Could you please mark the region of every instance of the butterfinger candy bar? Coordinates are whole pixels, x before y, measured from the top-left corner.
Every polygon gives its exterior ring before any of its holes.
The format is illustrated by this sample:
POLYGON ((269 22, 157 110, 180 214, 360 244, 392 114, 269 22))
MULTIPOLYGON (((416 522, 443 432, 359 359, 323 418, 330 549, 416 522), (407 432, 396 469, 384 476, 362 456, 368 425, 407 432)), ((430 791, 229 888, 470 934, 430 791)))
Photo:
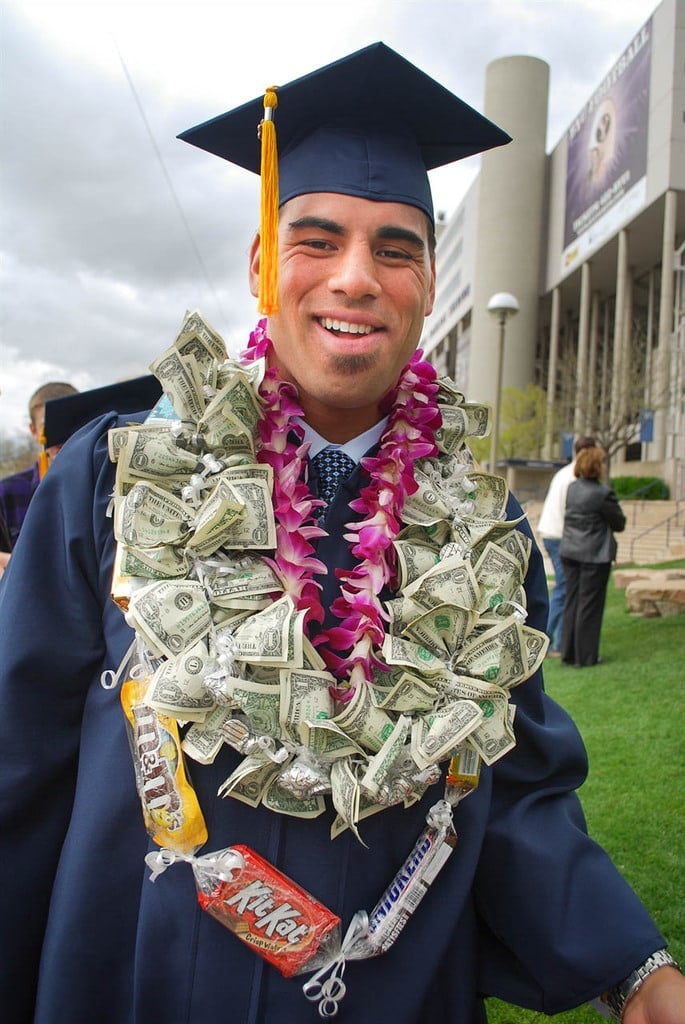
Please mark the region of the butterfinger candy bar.
POLYGON ((195 792, 186 775, 177 721, 158 712, 145 703, 145 695, 150 680, 146 678, 141 680, 130 679, 121 685, 121 703, 126 716, 128 733, 135 769, 137 787, 142 806, 145 824, 151 838, 162 847, 185 854, 192 853, 207 841, 208 835, 203 816, 195 792))
POLYGON ((233 879, 219 876, 211 857, 199 858, 193 862, 199 905, 288 978, 306 970, 313 970, 318 964, 317 954, 327 957, 340 939, 340 918, 249 847, 237 845, 230 848, 244 859, 244 867, 233 879))
POLYGON ((468 794, 478 787, 481 767, 481 760, 479 754, 470 747, 465 746, 459 752, 451 758, 447 773, 445 797, 453 807, 468 794))

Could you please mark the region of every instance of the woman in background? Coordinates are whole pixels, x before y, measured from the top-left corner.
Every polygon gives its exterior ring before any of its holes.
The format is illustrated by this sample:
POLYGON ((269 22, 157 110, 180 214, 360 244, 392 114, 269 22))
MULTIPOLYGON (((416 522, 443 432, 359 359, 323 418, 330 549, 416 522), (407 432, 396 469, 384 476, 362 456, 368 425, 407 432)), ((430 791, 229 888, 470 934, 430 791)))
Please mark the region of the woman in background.
POLYGON ((578 454, 575 464, 576 479, 568 488, 560 553, 566 581, 566 592, 562 628, 561 655, 563 663, 583 667, 595 665, 599 660, 599 643, 606 592, 612 563, 616 557, 617 547, 614 533, 624 531, 625 516, 612 489, 600 481, 607 463, 602 448, 586 448, 578 454))

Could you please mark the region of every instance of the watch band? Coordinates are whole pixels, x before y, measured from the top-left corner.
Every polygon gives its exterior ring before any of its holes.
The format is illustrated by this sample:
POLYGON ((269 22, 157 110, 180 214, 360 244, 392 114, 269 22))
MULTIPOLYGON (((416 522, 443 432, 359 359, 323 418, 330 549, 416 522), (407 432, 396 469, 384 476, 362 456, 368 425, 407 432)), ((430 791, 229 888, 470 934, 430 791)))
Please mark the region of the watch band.
POLYGON ((616 1021, 621 1022, 625 1007, 629 999, 638 992, 647 978, 660 968, 667 966, 679 967, 673 958, 664 948, 651 954, 644 963, 629 974, 627 978, 610 989, 600 997, 601 1002, 605 1004, 616 1021))

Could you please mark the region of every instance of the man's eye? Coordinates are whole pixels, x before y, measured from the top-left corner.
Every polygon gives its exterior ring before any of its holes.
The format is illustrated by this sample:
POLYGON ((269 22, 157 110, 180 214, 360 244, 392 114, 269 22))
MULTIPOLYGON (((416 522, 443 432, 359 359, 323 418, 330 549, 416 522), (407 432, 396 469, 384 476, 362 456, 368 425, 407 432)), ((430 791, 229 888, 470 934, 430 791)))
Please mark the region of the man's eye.
POLYGON ((332 248, 331 243, 323 239, 318 239, 309 239, 303 240, 300 244, 308 248, 324 251, 328 250, 332 248))
POLYGON ((409 260, 413 258, 411 254, 405 251, 394 249, 396 248, 385 248, 380 250, 379 251, 379 256, 383 258, 394 260, 409 260))

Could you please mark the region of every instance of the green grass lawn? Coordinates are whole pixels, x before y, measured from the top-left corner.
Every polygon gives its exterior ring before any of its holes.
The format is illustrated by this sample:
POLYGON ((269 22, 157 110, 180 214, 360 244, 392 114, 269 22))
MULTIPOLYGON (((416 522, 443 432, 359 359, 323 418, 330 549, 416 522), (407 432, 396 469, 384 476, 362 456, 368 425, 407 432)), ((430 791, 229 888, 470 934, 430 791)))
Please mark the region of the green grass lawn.
MULTIPOLYGON (((601 642, 602 665, 580 670, 563 666, 555 659, 545 660, 545 686, 550 695, 570 713, 582 733, 589 755, 590 774, 580 793, 590 833, 603 845, 628 881, 638 893, 668 939, 671 953, 682 966, 685 956, 685 616, 662 619, 644 619, 627 614, 624 592, 615 589, 610 581, 601 642)), ((539 1024, 551 1021, 561 1024, 595 1024, 602 1019, 590 1006, 550 1017, 492 999, 487 1001, 489 1024, 539 1024)), ((668 565, 685 567, 685 559, 668 565)))

